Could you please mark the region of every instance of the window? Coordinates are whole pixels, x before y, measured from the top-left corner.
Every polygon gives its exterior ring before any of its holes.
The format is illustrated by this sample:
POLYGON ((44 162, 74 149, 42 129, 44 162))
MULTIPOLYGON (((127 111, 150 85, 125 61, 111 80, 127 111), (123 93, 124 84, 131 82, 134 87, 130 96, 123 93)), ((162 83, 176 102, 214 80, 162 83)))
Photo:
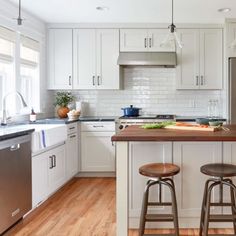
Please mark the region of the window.
POLYGON ((20 76, 19 87, 22 94, 25 100, 29 107, 34 107, 35 110, 38 111, 41 109, 39 107, 40 103, 39 99, 40 95, 40 92, 39 87, 40 89, 39 78, 39 43, 29 38, 21 36, 20 57, 20 76))
POLYGON ((9 95, 9 96, 6 102, 8 115, 29 113, 32 106, 36 111, 40 111, 40 95, 39 68, 40 46, 38 42, 28 37, 22 35, 18 35, 20 37, 16 37, 19 33, 10 30, 0 26, 0 113, 2 110, 2 101, 4 96, 9 93, 13 91, 19 91, 23 96, 28 106, 28 109, 22 109, 19 99, 17 99, 15 95, 9 95))
MULTIPOLYGON (((15 56, 14 58, 15 52, 15 34, 14 32, 2 27, 0 27, 0 110, 2 110, 2 101, 4 96, 15 88, 14 78, 15 76, 15 56)), ((8 105, 10 109, 14 109, 14 105, 11 101, 8 105)))

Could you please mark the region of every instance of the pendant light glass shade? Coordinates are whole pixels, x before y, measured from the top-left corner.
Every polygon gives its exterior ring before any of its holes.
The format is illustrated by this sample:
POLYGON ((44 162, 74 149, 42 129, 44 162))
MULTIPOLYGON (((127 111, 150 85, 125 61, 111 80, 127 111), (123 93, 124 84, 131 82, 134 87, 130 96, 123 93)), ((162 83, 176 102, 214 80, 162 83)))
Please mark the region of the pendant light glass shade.
POLYGON ((170 32, 167 35, 165 39, 161 42, 160 46, 163 47, 172 47, 174 44, 176 49, 176 47, 182 48, 183 46, 183 45, 178 35, 177 36, 176 27, 173 22, 173 0, 172 1, 172 21, 171 25, 169 25, 170 32))
POLYGON ((165 38, 161 43, 160 46, 163 47, 171 48, 174 44, 175 46, 176 47, 183 48, 183 45, 177 33, 176 32, 176 31, 172 32, 169 32, 165 38))

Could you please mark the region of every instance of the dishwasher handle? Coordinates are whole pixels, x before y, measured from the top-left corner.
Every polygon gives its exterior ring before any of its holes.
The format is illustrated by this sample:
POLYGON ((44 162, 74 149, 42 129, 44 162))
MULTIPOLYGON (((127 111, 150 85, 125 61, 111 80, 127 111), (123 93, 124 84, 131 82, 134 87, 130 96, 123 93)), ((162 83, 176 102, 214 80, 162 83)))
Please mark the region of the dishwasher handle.
POLYGON ((19 144, 15 144, 11 146, 10 147, 10 151, 15 151, 19 149, 20 149, 20 144, 18 143, 19 144))

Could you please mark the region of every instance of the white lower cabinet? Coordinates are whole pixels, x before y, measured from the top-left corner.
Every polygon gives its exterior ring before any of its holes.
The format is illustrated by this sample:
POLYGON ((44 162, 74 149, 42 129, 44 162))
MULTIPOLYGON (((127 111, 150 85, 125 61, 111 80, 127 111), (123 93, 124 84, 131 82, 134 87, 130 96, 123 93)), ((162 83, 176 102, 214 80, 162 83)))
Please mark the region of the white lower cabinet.
POLYGON ((48 191, 49 195, 52 193, 62 185, 64 184, 66 179, 65 168, 65 160, 66 156, 65 149, 65 145, 62 145, 48 152, 49 157, 48 160, 49 171, 48 172, 48 187, 49 187, 48 191))
POLYGON ((57 189, 64 184, 66 179, 65 176, 65 144, 63 144, 45 152, 38 155, 32 157, 32 199, 33 207, 37 206, 41 202, 43 201, 57 189))
POLYGON ((70 179, 78 173, 79 165, 79 159, 78 148, 79 142, 78 144, 78 139, 77 124, 74 131, 76 132, 72 132, 71 134, 68 134, 68 138, 66 142, 66 177, 68 181, 70 179))
MULTIPOLYGON (((145 187, 148 178, 143 176, 139 174, 139 167, 145 164, 157 162, 165 162, 172 163, 172 142, 130 142, 129 147, 129 157, 130 155, 129 164, 129 187, 130 185, 129 194, 129 217, 134 218, 134 222, 130 222, 131 225, 137 225, 138 220, 140 216, 142 203, 143 194, 145 187)), ((158 197, 159 195, 157 187, 152 187, 150 193, 150 199, 153 201, 158 201, 158 197)), ((163 188, 162 197, 163 201, 170 201, 170 194, 169 190, 164 185, 163 188)), ((167 209, 164 207, 158 207, 159 212, 166 212, 167 209)))
POLYGON ((103 172, 111 172, 115 171, 115 149, 112 145, 111 140, 111 136, 115 134, 112 132, 83 132, 81 137, 82 141, 81 150, 82 148, 82 165, 81 169, 82 171, 103 172))
MULTIPOLYGON (((178 205, 179 217, 200 217, 201 207, 203 195, 204 186, 206 179, 210 177, 205 175, 200 172, 200 166, 211 163, 222 163, 222 142, 174 142, 173 149, 173 163, 177 164, 181 169, 179 174, 175 177, 175 181, 177 196, 178 205)), ((219 193, 218 189, 215 189, 213 195, 212 201, 217 201, 219 193)), ((221 207, 213 210, 213 212, 218 213, 221 211, 221 207)))
POLYGON ((33 208, 39 204, 41 202, 47 198, 48 194, 48 154, 46 153, 42 153, 42 154, 35 156, 32 157, 32 204, 33 208))
POLYGON ((115 122, 83 122, 81 126, 81 172, 115 172, 115 146, 112 145, 111 138, 115 133, 115 122))
MULTIPOLYGON (((223 142, 223 149, 224 163, 236 165, 236 142, 223 142)), ((229 188, 225 186, 224 187, 224 200, 227 201, 227 200, 229 201, 231 200, 229 192, 229 188)), ((231 209, 229 208, 224 208, 224 212, 229 214, 231 213, 231 209)), ((236 183, 236 177, 232 178, 233 181, 235 185, 236 183)))

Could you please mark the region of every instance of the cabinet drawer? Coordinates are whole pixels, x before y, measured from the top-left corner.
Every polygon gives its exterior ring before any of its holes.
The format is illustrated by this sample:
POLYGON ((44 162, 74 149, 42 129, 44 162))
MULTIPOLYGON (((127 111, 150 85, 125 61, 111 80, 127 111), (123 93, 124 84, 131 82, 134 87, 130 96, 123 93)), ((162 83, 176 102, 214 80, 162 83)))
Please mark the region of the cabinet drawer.
POLYGON ((82 122, 81 125, 81 131, 89 131, 93 132, 100 131, 115 131, 115 122, 82 122))
POLYGON ((67 124, 67 134, 69 135, 73 133, 77 132, 77 122, 75 122, 73 123, 67 124))

